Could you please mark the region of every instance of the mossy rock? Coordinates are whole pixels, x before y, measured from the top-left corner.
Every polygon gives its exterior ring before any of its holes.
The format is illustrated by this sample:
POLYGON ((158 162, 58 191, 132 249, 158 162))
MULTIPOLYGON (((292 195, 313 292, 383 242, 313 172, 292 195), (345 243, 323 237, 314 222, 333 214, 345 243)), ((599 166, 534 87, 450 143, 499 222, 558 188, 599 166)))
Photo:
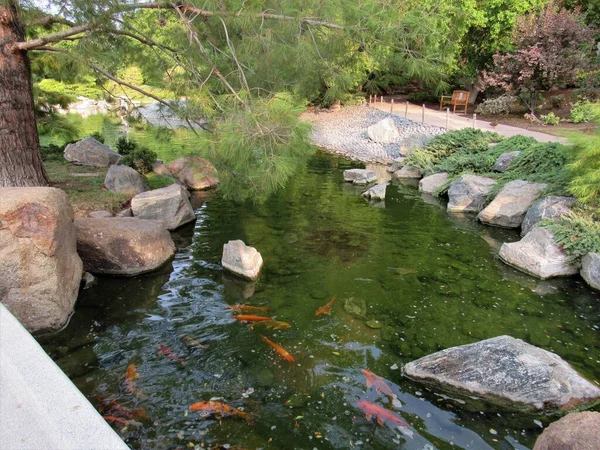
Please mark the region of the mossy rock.
POLYGON ((346 299, 344 303, 344 310, 349 314, 357 318, 362 319, 366 319, 367 306, 364 299, 356 299, 352 297, 346 299))

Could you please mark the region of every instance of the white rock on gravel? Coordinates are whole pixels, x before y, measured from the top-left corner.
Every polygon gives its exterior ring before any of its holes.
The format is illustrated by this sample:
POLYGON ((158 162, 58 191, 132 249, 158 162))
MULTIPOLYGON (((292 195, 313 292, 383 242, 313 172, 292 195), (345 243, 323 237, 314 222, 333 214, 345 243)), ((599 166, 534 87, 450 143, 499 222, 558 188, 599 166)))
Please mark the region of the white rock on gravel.
POLYGON ((370 170, 364 169, 348 169, 343 172, 344 181, 352 183, 358 185, 365 185, 372 182, 376 181, 377 177, 376 173, 370 170))
POLYGON ((430 175, 420 180, 419 185, 419 191, 428 194, 432 194, 438 189, 445 184, 448 180, 448 173, 443 172, 430 175))
POLYGON ((395 142, 400 136, 393 120, 389 117, 382 120, 373 125, 369 126, 367 130, 367 134, 371 140, 377 143, 387 144, 395 142))

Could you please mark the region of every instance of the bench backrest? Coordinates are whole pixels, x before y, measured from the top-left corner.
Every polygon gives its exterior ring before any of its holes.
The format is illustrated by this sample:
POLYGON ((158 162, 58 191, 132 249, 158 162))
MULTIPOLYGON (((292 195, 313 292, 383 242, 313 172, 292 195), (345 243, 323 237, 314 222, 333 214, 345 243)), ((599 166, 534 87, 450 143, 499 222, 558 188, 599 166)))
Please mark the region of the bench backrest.
POLYGON ((469 99, 470 92, 461 90, 454 90, 452 96, 452 101, 455 103, 464 103, 468 102, 468 97, 469 99))

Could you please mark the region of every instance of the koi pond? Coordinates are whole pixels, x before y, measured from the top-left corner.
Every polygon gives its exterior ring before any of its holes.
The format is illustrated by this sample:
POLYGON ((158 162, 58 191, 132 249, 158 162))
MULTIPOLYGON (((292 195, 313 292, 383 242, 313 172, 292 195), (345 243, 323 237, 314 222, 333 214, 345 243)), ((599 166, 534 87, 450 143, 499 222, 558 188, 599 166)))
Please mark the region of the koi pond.
POLYGON ((413 186, 389 186, 385 204, 370 204, 360 196, 361 189, 343 183, 342 170, 360 165, 318 152, 287 186, 262 204, 227 202, 218 195, 195 199, 197 222, 172 234, 178 248, 175 260, 161 271, 129 279, 102 277, 81 293, 72 322, 59 334, 40 339, 45 349, 133 449, 237 448, 288 449, 523 449, 532 447, 548 418, 503 411, 408 381, 402 374, 402 364, 442 349, 505 334, 557 353, 592 381, 600 381, 600 297, 577 278, 539 281, 506 266, 496 258, 500 242, 519 240, 517 233, 478 225, 471 217, 450 216, 438 201, 421 196, 413 186), (238 238, 259 249, 266 264, 256 285, 229 277, 219 265, 224 242, 238 238), (239 322, 227 306, 238 304, 269 308, 250 312, 291 324, 289 328, 239 322), (375 415, 367 420, 369 403, 383 408, 391 415, 377 423, 375 415), (261 336, 288 350, 295 362, 282 358, 261 336), (217 414, 193 403, 213 401, 212 406, 237 408, 217 414), (335 296, 330 314, 314 314, 335 296))

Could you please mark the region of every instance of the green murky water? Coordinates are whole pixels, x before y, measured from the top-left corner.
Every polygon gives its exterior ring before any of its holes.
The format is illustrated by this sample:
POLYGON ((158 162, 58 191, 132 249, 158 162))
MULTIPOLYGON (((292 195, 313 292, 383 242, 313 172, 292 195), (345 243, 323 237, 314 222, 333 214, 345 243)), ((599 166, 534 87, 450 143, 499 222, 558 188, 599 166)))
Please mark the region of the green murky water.
POLYGON ((578 280, 537 281, 504 265, 496 258, 499 242, 519 239, 516 233, 480 226, 468 217, 449 216, 437 201, 421 197, 412 186, 390 186, 384 206, 368 204, 357 189, 342 182, 342 170, 357 165, 318 152, 287 186, 263 205, 229 203, 216 196, 195 199, 197 222, 172 234, 179 249, 173 262, 159 272, 130 279, 98 278, 96 284, 82 292, 71 324, 60 334, 44 339, 43 346, 95 405, 100 397, 116 400, 127 408, 144 408, 151 420, 116 428, 132 448, 154 449, 213 448, 316 449, 530 448, 541 431, 537 417, 466 405, 464 401, 408 381, 401 374, 402 364, 438 350, 507 333, 559 354, 590 379, 600 382, 600 297, 578 280), (239 282, 225 275, 219 265, 223 243, 238 238, 259 249, 266 263, 257 285, 239 282), (389 423, 381 428, 355 405, 363 399, 387 408, 387 398, 364 384, 363 367, 385 378, 400 401, 392 410, 410 426, 399 429, 389 423), (251 329, 235 320, 225 307, 238 302, 269 307, 268 315, 290 323, 292 328, 280 330, 251 329), (235 418, 214 419, 187 410, 191 403, 216 398, 252 414, 254 424, 235 418), (122 380, 128 366, 134 363, 140 376, 134 383, 145 399, 129 395, 122 380), (291 352, 297 362, 281 360, 260 338, 261 332, 291 352), (158 354, 159 343, 185 359, 185 366, 158 354), (315 310, 336 295, 331 316, 315 316, 315 310), (206 345, 205 351, 188 347, 181 341, 186 335, 206 345))

